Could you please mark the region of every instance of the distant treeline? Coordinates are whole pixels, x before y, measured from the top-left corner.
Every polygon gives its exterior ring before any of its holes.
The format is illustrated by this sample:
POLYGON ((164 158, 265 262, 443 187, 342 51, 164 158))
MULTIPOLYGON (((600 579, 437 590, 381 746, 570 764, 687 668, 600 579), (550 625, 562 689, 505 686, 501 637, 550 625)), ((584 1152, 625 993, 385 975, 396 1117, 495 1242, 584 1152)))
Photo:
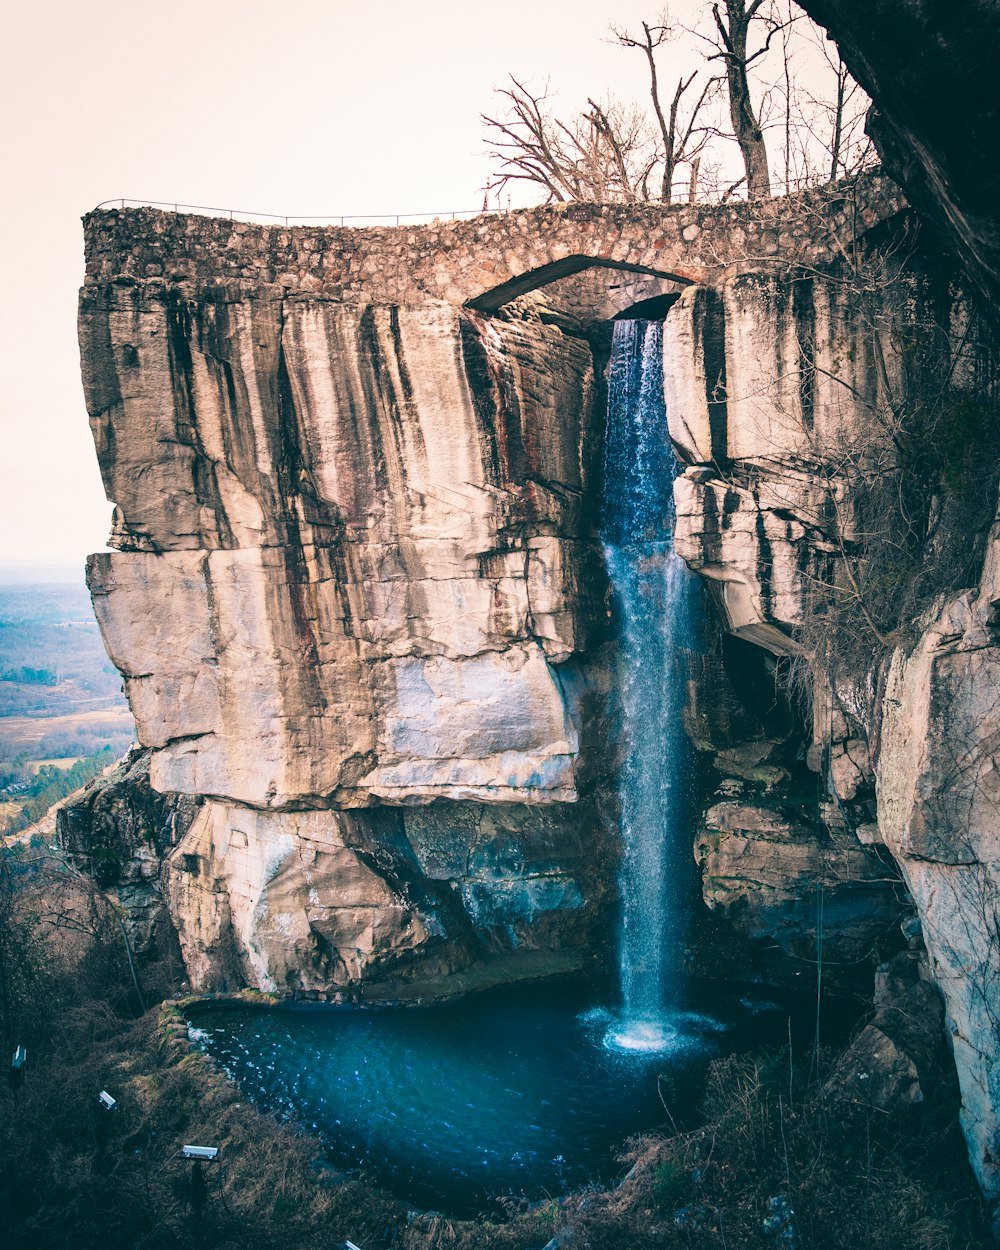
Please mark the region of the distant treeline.
POLYGON ((95 622, 64 623, 40 622, 11 622, 0 619, 0 681, 52 685, 58 680, 74 681, 83 689, 93 693, 112 693, 120 687, 120 678, 106 656, 95 622))
POLYGON ((135 738, 131 727, 122 727, 119 722, 81 721, 69 729, 60 729, 44 734, 38 741, 26 746, 23 740, 16 740, 3 733, 3 720, 0 720, 0 790, 5 783, 1 780, 4 775, 12 775, 25 780, 29 763, 33 760, 91 756, 109 748, 116 756, 124 754, 135 738))
MULTIPOLYGON (((58 680, 74 682, 84 691, 94 694, 113 694, 120 688, 120 679, 105 653, 88 595, 84 587, 70 586, 10 587, 0 585, 0 682, 52 687, 58 680)), ((0 714, 12 714, 14 709, 0 707, 0 714)))
POLYGON ((47 668, 36 668, 25 666, 17 668, 6 667, 0 668, 0 682, 13 682, 46 686, 55 686, 60 679, 57 673, 47 668))
POLYGON ((81 586, 0 586, 0 766, 19 758, 53 758, 71 755, 92 755, 109 742, 114 750, 125 750, 131 735, 121 729, 121 720, 113 719, 116 707, 124 710, 120 676, 106 656, 86 589, 81 586), (19 742, 2 722, 10 717, 61 717, 105 711, 110 715, 108 723, 87 722, 69 727, 37 743, 31 733, 22 733, 19 742))
MULTIPOLYGON (((70 768, 62 769, 53 765, 43 765, 22 790, 10 798, 22 806, 20 813, 9 817, 0 816, 0 832, 6 835, 22 831, 42 818, 52 805, 81 787, 116 759, 118 754, 108 745, 101 750, 78 760, 70 768)), ((0 788, 16 782, 16 775, 9 772, 0 773, 0 788)))

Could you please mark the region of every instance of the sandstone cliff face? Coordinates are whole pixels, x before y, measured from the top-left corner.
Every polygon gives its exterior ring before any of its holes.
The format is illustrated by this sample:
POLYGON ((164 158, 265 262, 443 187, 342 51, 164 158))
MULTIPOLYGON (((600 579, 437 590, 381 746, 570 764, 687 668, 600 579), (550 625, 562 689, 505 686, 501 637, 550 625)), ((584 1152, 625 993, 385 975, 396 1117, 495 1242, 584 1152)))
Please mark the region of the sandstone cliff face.
POLYGON ((914 645, 893 651, 886 688, 878 770, 880 832, 903 872, 919 908, 934 974, 948 1007, 951 1043, 963 1088, 963 1120, 974 1166, 989 1193, 1000 1193, 1000 1076, 996 1058, 1000 1039, 1000 927, 997 920, 1000 889, 1000 777, 996 768, 1000 743, 1000 644, 997 634, 997 609, 1000 604, 1000 526, 994 528, 981 585, 942 605, 914 645))
POLYGON ((579 734, 569 693, 553 667, 591 644, 600 568, 582 511, 590 473, 593 372, 588 345, 535 323, 488 324, 447 307, 361 309, 330 305, 147 301, 127 288, 84 316, 88 388, 109 493, 118 505, 120 555, 93 561, 90 581, 109 651, 123 673, 143 744, 154 747, 153 785, 165 791, 214 795, 269 808, 320 801, 355 807, 379 798, 571 799, 579 734))
POLYGON ((488 320, 440 303, 403 307, 237 298, 223 290, 189 295, 114 286, 84 293, 80 326, 88 401, 108 493, 116 501, 115 554, 93 557, 88 578, 109 653, 122 672, 142 743, 152 749, 151 783, 158 791, 211 798, 170 857, 168 893, 195 984, 244 975, 260 987, 314 990, 353 983, 387 962, 448 947, 441 968, 467 964, 479 950, 540 941, 551 911, 567 913, 566 940, 579 941, 578 910, 592 916, 607 883, 607 837, 587 795, 607 766, 580 752, 607 699, 605 585, 593 527, 595 455, 601 450, 592 353, 586 342, 528 315, 488 320), (434 819, 385 822, 348 809, 431 802, 434 819), (480 836, 480 803, 508 805, 504 840, 480 836), (526 820, 523 804, 576 803, 573 820, 526 820), (423 859, 419 834, 430 829, 450 846, 449 869, 423 859))
POLYGON ((864 849, 852 832, 825 812, 826 822, 817 830, 817 819, 807 822, 801 806, 781 803, 779 796, 723 782, 730 793, 707 809, 696 845, 705 902, 745 942, 753 970, 771 982, 811 989, 816 979, 817 961, 821 959, 825 990, 848 992, 864 981, 858 971, 870 964, 872 952, 899 922, 901 903, 886 883, 887 868, 864 849))
MULTIPOLYGON (((729 631, 779 655, 824 660, 813 664, 813 767, 818 770, 825 750, 839 798, 850 799, 873 777, 869 752, 877 724, 877 660, 907 606, 919 611, 938 589, 976 579, 984 548, 983 533, 964 533, 955 511, 964 458, 977 457, 967 411, 990 410, 991 349, 963 295, 936 262, 928 269, 912 243, 907 260, 868 257, 866 271, 834 270, 828 275, 744 275, 715 290, 690 288, 667 315, 665 339, 667 411, 671 434, 689 466, 675 484, 677 551, 707 580, 729 631), (823 654, 847 643, 852 654, 823 654), (897 488, 912 496, 901 503, 891 496, 897 488), (936 471, 950 475, 943 489, 936 471)), ((986 493, 993 488, 983 477, 973 488, 986 493)))

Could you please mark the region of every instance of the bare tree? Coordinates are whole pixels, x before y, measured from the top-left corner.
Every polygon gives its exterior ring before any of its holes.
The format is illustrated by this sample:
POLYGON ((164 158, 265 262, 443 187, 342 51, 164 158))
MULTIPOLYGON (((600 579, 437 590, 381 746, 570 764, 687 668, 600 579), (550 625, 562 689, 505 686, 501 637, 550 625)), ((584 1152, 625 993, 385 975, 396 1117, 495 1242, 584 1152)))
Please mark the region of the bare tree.
POLYGON ((684 163, 690 164, 689 200, 695 200, 700 155, 715 131, 709 127, 697 127, 697 121, 720 79, 716 77, 708 78, 685 120, 681 118, 681 100, 697 79, 698 71, 679 77, 666 116, 660 99, 655 50, 671 37, 675 30, 662 14, 657 23, 652 25, 642 20, 643 36, 642 41, 631 36, 627 30, 612 27, 612 33, 621 47, 640 49, 646 58, 650 82, 650 95, 660 135, 662 168, 659 198, 666 203, 671 202, 676 171, 684 163))
POLYGON ((861 88, 852 78, 835 44, 831 52, 831 43, 819 28, 812 28, 812 41, 822 55, 834 82, 832 97, 817 94, 800 85, 800 92, 803 99, 800 111, 814 119, 811 128, 812 135, 827 154, 829 161, 826 171, 830 180, 855 172, 871 157, 872 143, 863 132, 869 101, 861 88))
POLYGON ((867 100, 820 29, 790 0, 704 0, 698 25, 688 28, 670 21, 665 13, 641 24, 641 33, 611 27, 614 42, 623 49, 637 49, 645 60, 651 109, 589 100, 587 110, 559 118, 544 91, 535 94, 516 78, 497 93, 507 109, 496 116, 483 116, 493 156, 501 163, 496 189, 520 180, 541 188, 549 201, 583 200, 626 203, 655 199, 670 204, 681 189, 679 174, 686 166, 688 199, 727 200, 745 186, 747 198, 760 199, 779 189, 788 191, 858 171, 871 151, 861 131, 867 100), (676 58, 668 77, 668 53, 676 58))
POLYGON ((500 188, 514 181, 527 181, 546 190, 548 201, 586 200, 600 202, 634 202, 649 199, 648 180, 657 160, 655 141, 648 124, 637 109, 613 103, 604 107, 588 99, 589 110, 567 123, 551 115, 546 91, 535 94, 511 75, 511 87, 496 92, 509 105, 504 118, 481 116, 489 131, 492 155, 501 161, 501 176, 494 186, 500 188))
POLYGON ((786 25, 774 17, 769 6, 764 10, 764 0, 724 0, 724 16, 718 3, 712 4, 712 14, 717 35, 716 50, 708 59, 721 59, 725 65, 732 129, 742 155, 745 170, 748 198, 752 200, 770 196, 771 190, 768 156, 761 121, 761 111, 753 105, 749 82, 749 67, 769 52, 772 37, 786 25), (767 32, 763 46, 752 52, 748 51, 750 31, 755 21, 765 24, 767 32))

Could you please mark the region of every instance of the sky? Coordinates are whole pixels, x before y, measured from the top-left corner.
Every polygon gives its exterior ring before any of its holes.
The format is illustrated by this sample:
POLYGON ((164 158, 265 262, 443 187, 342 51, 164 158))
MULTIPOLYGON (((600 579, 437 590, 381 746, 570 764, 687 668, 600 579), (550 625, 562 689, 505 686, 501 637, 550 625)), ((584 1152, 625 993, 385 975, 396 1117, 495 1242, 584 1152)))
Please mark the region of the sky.
MULTIPOLYGON (((7 8, 0 104, 6 123, 0 145, 7 180, 0 244, 6 295, 0 302, 0 346, 3 383, 0 438, 5 487, 0 493, 0 566, 34 569, 55 565, 81 570, 86 553, 104 548, 110 521, 82 398, 75 324, 77 293, 83 274, 81 216, 102 201, 118 197, 188 203, 294 216, 436 212, 479 207, 490 168, 479 113, 496 111, 494 92, 512 72, 535 88, 549 82, 568 109, 584 107, 588 95, 643 98, 647 89, 642 55, 613 45, 609 23, 635 30, 657 14, 657 0, 506 0, 498 6, 453 0, 171 0, 170 4, 135 0, 23 0, 7 8)), ((700 0, 675 0, 670 16, 693 22, 700 0)))

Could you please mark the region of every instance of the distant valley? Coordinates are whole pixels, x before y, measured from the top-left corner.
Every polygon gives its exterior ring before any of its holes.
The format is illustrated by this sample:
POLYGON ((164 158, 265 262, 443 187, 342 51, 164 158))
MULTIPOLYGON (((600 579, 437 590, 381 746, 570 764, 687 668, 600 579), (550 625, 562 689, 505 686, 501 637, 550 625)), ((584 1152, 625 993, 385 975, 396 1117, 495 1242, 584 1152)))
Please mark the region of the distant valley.
POLYGON ((127 750, 134 738, 134 723, 121 690, 121 678, 106 656, 85 587, 79 584, 37 584, 0 585, 0 836, 27 830, 52 804, 79 787, 127 750))

